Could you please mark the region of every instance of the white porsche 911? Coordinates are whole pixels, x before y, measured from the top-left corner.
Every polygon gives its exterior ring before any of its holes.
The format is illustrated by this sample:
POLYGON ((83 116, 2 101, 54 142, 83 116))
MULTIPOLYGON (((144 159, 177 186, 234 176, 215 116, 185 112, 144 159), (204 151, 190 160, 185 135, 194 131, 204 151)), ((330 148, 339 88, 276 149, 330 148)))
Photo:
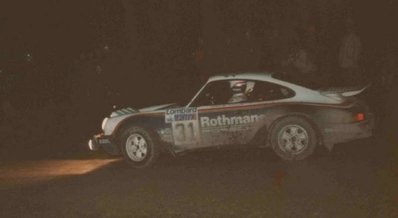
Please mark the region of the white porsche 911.
POLYGON ((267 146, 273 149, 277 155, 286 160, 300 160, 306 158, 312 154, 317 146, 324 146, 331 150, 334 144, 372 136, 373 126, 373 117, 367 105, 357 97, 365 88, 352 90, 333 89, 325 90, 319 90, 311 89, 276 78, 268 73, 241 73, 235 74, 212 76, 187 105, 168 104, 139 109, 126 108, 115 111, 102 121, 102 132, 92 138, 89 142, 89 149, 94 150, 101 148, 111 154, 121 154, 131 166, 139 168, 150 166, 162 152, 169 152, 175 154, 202 148, 235 145, 251 145, 267 146))

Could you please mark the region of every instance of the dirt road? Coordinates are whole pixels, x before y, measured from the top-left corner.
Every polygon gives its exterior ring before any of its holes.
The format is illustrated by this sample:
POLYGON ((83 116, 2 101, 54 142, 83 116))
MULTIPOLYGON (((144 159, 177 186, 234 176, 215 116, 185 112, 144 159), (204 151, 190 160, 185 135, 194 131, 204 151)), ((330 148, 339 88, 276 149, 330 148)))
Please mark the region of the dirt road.
POLYGON ((391 148, 394 141, 386 140, 370 140, 337 146, 333 152, 327 155, 316 156, 302 162, 285 162, 280 160, 269 150, 221 150, 191 154, 176 158, 164 157, 152 169, 138 170, 131 169, 119 159, 104 158, 100 156, 89 156, 77 159, 71 158, 29 161, 12 161, 2 162, 0 168, 0 217, 7 217, 398 217, 398 167, 397 150, 391 148))

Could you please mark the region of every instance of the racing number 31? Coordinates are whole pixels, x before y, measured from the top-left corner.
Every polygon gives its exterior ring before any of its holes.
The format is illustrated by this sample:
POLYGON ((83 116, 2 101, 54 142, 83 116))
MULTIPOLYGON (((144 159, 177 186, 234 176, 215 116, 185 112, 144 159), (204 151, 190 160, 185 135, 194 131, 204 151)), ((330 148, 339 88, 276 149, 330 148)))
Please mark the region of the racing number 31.
POLYGON ((191 121, 186 121, 174 122, 173 125, 173 131, 174 141, 176 145, 191 144, 197 143, 199 139, 198 133, 199 131, 197 121, 191 121))

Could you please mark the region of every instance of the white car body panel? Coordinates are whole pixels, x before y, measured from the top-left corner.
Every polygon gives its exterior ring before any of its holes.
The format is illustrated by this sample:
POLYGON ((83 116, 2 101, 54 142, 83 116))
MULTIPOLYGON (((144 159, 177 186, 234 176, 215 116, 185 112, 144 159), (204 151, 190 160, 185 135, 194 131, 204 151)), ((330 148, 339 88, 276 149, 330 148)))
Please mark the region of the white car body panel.
POLYGON ((142 108, 138 110, 141 112, 149 112, 154 111, 165 108, 169 107, 175 104, 173 103, 169 103, 171 104, 165 104, 159 105, 148 107, 142 108))
POLYGON ((278 100, 278 102, 298 102, 309 103, 332 104, 341 104, 345 99, 337 97, 324 95, 319 91, 313 90, 297 85, 284 81, 275 78, 269 73, 241 73, 239 74, 224 75, 220 75, 214 76, 209 78, 207 82, 199 91, 192 100, 189 105, 190 105, 208 83, 215 81, 230 80, 252 80, 263 81, 272 83, 287 87, 291 89, 295 92, 295 96, 288 99, 278 100))
POLYGON ((373 128, 373 116, 366 106, 357 103, 357 98, 351 97, 364 91, 367 87, 359 89, 350 89, 342 88, 322 90, 315 90, 298 85, 275 78, 269 73, 242 73, 238 74, 211 76, 187 105, 179 107, 175 104, 165 104, 142 108, 138 110, 130 108, 124 108, 114 111, 109 118, 105 118, 103 122, 103 132, 93 137, 89 144, 90 149, 94 150, 99 146, 110 149, 112 153, 117 153, 118 149, 117 143, 121 133, 126 129, 122 126, 132 124, 145 126, 145 128, 149 128, 159 135, 160 141, 167 145, 170 150, 175 153, 198 148, 231 144, 244 144, 253 139, 261 141, 266 139, 267 135, 260 131, 271 129, 274 121, 288 114, 295 116, 299 114, 313 120, 323 138, 323 144, 330 150, 334 144, 371 136, 373 128), (208 84, 217 81, 226 81, 239 82, 238 80, 257 81, 262 81, 274 84, 290 89, 295 93, 286 98, 274 100, 262 100, 229 104, 216 105, 213 101, 210 105, 205 104, 196 106, 191 106, 203 93, 208 84), (257 133, 265 138, 256 139, 257 133), (362 115, 362 118, 357 118, 357 115, 362 115))
MULTIPOLYGON (((364 91, 367 87, 363 88, 359 90, 341 91, 333 90, 335 91, 322 91, 314 90, 274 78, 271 73, 239 73, 241 74, 219 75, 213 76, 209 78, 205 85, 204 84, 201 88, 186 107, 189 107, 206 86, 207 84, 215 81, 230 80, 250 80, 263 81, 272 83, 280 85, 291 89, 295 92, 295 96, 290 98, 270 101, 267 101, 267 103, 278 103, 287 102, 298 103, 331 104, 337 105, 343 103, 345 99, 344 97, 356 95, 364 91)), ((168 104, 165 104, 142 108, 137 111, 131 112, 133 111, 128 112, 125 114, 114 117, 111 116, 105 124, 104 127, 104 131, 105 135, 110 135, 118 124, 122 121, 127 118, 138 114, 162 110, 163 109, 175 105, 172 103, 168 104)), ((218 106, 207 106, 210 108, 218 106)), ((125 109, 121 109, 122 112, 127 110, 125 109)))
POLYGON ((136 115, 138 113, 131 113, 133 114, 128 114, 115 117, 110 117, 104 125, 104 129, 103 130, 105 135, 111 135, 113 131, 119 123, 123 121, 125 119, 132 116, 136 115))

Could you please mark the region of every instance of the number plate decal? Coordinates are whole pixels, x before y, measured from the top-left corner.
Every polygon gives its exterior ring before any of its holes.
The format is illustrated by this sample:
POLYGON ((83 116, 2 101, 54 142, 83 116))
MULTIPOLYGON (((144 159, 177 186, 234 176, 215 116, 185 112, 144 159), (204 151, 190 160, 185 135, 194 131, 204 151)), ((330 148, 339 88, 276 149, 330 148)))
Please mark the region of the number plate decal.
POLYGON ((189 145, 194 146, 200 144, 200 138, 198 118, 198 113, 196 108, 175 108, 166 110, 165 119, 165 123, 172 123, 172 128, 174 143, 176 145, 189 145))

